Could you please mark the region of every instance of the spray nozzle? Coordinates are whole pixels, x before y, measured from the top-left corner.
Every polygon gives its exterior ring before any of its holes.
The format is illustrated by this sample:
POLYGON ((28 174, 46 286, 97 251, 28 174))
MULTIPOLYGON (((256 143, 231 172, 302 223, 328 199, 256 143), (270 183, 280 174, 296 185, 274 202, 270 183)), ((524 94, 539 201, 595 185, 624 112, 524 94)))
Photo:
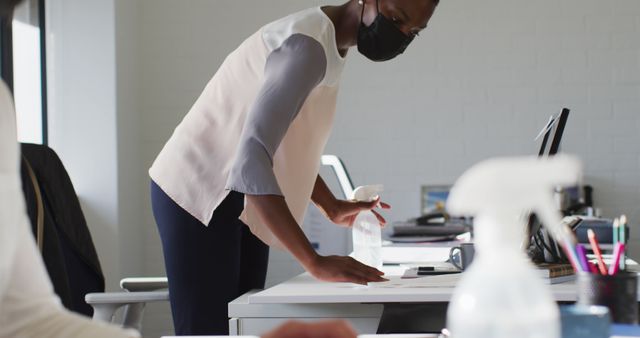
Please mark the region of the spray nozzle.
MULTIPOLYGON (((461 176, 451 190, 447 204, 447 208, 451 214, 485 217, 489 217, 499 222, 510 219, 514 215, 521 215, 533 210, 540 218, 543 223, 558 242, 565 243, 573 241, 571 233, 561 223, 561 214, 554 205, 553 193, 556 186, 569 186, 580 181, 582 169, 581 162, 576 157, 568 155, 558 155, 550 158, 528 157, 491 159, 475 165, 461 176)), ((510 231, 501 227, 500 231, 510 231)))
POLYGON ((384 185, 367 185, 365 186, 361 186, 356 188, 353 193, 352 199, 363 202, 368 202, 372 201, 378 197, 380 193, 384 190, 384 185))

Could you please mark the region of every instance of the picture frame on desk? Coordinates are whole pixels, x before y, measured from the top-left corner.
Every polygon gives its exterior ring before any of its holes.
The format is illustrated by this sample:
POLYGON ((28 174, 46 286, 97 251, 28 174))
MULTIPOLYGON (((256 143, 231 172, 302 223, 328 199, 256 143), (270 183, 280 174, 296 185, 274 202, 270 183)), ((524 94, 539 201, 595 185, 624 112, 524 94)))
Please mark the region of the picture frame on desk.
POLYGON ((449 193, 451 189, 452 185, 442 184, 438 185, 421 185, 421 215, 425 215, 432 212, 437 211, 444 211, 444 210, 449 193))

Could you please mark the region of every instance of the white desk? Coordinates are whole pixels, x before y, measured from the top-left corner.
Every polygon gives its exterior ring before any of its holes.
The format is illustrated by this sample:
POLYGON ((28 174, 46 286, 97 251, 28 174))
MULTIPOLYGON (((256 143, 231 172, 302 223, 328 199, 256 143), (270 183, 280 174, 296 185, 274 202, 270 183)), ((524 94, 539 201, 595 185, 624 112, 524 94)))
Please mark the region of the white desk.
POLYGON ((306 321, 312 321, 334 319, 344 319, 350 322, 357 332, 371 332, 375 333, 383 311, 383 304, 370 304, 348 303, 337 304, 333 303, 279 304, 267 304, 251 303, 248 298, 256 292, 252 291, 238 298, 229 304, 230 328, 230 335, 260 335, 291 319, 306 321))
MULTIPOLYGON (((326 283, 317 281, 311 275, 304 273, 288 281, 263 291, 248 295, 247 300, 249 304, 268 306, 278 304, 343 304, 390 303, 420 303, 449 302, 456 286, 450 282, 450 277, 458 277, 461 275, 446 275, 420 278, 422 280, 446 278, 444 283, 431 283, 419 285, 415 287, 408 286, 400 288, 370 287, 344 283, 326 283)), ((554 298, 558 301, 572 302, 576 300, 577 295, 574 281, 560 284, 551 285, 554 298)), ((395 280, 398 276, 391 276, 395 280)))
MULTIPOLYGON (((229 304, 230 330, 231 335, 258 335, 271 329, 289 319, 295 319, 308 321, 339 318, 348 320, 360 334, 371 334, 376 333, 385 304, 398 303, 444 304, 450 301, 455 287, 455 283, 447 282, 417 287, 392 288, 368 287, 345 283, 327 283, 318 281, 308 274, 302 274, 292 279, 263 291, 252 291, 240 297, 229 304)), ((555 300, 561 302, 574 302, 578 298, 574 281, 550 286, 555 300)), ((393 274, 399 279, 399 267, 386 267, 385 272, 393 274)), ((435 276, 430 278, 447 278, 447 276, 435 276)), ((639 267, 634 263, 635 270, 639 267)))
MULTIPOLYGON (((454 286, 432 286, 416 288, 388 288, 366 287, 343 283, 322 283, 307 274, 302 274, 286 282, 263 291, 255 291, 247 293, 229 304, 230 328, 231 335, 255 335, 267 331, 288 319, 309 320, 332 319, 342 318, 348 320, 360 334, 369 334, 376 333, 385 303, 448 303, 454 291, 454 286)), ((570 282, 551 286, 555 300, 572 302, 576 300, 575 283, 570 282)))
MULTIPOLYGON (((344 283, 327 283, 318 281, 308 274, 302 274, 290 280, 263 291, 253 291, 243 295, 229 304, 230 330, 231 335, 259 335, 290 319, 310 321, 329 319, 345 319, 351 323, 359 334, 376 334, 384 308, 384 304, 435 304, 445 304, 450 301, 456 284, 449 279, 460 275, 427 277, 438 281, 429 285, 424 283, 419 287, 401 287, 395 288, 367 287, 344 283)), ((392 263, 431 265, 443 264, 449 257, 449 251, 452 246, 458 246, 460 241, 423 244, 396 244, 383 247, 382 257, 385 264, 392 263)), ((574 302, 577 298, 575 282, 551 285, 554 298, 560 302, 574 302)), ((387 275, 397 279, 404 271, 403 267, 385 266, 384 270, 387 275)))
MULTIPOLYGON (((380 297, 391 302, 398 302, 398 294, 389 289, 385 291, 380 290, 380 294, 372 299, 372 295, 365 287, 342 283, 325 283, 317 281, 307 274, 303 274, 288 281, 261 292, 253 291, 241 296, 229 304, 230 335, 259 335, 290 319, 306 320, 347 319, 359 333, 375 333, 382 314, 385 301, 380 301, 380 297)), ((383 247, 383 258, 385 263, 440 262, 447 261, 450 247, 460 244, 456 241, 451 242, 424 244, 397 244, 383 247)), ((413 302, 411 292, 406 292, 402 299, 413 302)), ((384 268, 396 274, 401 274, 399 268, 384 268)), ((442 295, 438 298, 433 298, 432 302, 439 302, 435 299, 442 299, 442 295)))

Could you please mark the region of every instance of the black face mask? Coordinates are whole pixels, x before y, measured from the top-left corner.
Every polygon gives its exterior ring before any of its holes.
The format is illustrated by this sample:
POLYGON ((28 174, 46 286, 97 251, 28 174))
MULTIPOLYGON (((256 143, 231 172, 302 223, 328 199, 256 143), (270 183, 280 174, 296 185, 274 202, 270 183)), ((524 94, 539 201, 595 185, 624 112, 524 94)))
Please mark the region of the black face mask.
POLYGON ((368 27, 363 24, 362 19, 364 12, 364 3, 361 17, 361 21, 358 33, 358 39, 357 43, 359 52, 370 60, 379 62, 390 60, 403 53, 414 38, 413 36, 408 36, 403 32, 390 20, 380 13, 378 5, 378 0, 376 0, 376 6, 378 14, 372 24, 368 27))

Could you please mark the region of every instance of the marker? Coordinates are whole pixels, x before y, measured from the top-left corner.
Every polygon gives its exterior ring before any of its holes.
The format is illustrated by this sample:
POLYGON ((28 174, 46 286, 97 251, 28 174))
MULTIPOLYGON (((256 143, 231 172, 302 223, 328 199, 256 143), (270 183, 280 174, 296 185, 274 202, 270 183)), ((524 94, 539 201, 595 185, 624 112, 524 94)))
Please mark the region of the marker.
POLYGON ((570 240, 565 240, 563 245, 561 246, 564 250, 567 257, 574 270, 574 271, 578 272, 582 270, 583 270, 578 255, 574 249, 573 245, 570 240))
POLYGON ((593 262, 589 262, 589 271, 594 274, 598 274, 599 273, 598 268, 593 262))
POLYGON ((623 243, 616 243, 615 246, 613 255, 614 259, 612 263, 609 268, 609 275, 614 275, 618 273, 619 269, 621 256, 623 255, 625 248, 625 244, 623 243))
MULTIPOLYGON (((620 218, 620 229, 619 242, 620 242, 626 245, 626 233, 627 219, 626 215, 622 215, 620 218)), ((620 262, 619 260, 620 268, 622 271, 626 270, 626 256, 623 250, 622 254, 620 262)))
POLYGON ((613 245, 614 245, 619 242, 620 242, 619 236, 620 234, 620 223, 618 218, 615 218, 613 222, 613 242, 612 240, 613 245))
POLYGON ((592 229, 588 229, 588 235, 589 241, 592 247, 592 249, 596 257, 599 270, 602 275, 607 275, 608 273, 607 268, 603 260, 601 251, 595 234, 592 229))
POLYGON ((581 266, 582 267, 582 271, 588 272, 590 271, 589 262, 587 258, 586 251, 583 245, 581 244, 577 244, 576 248, 576 252, 581 266))

